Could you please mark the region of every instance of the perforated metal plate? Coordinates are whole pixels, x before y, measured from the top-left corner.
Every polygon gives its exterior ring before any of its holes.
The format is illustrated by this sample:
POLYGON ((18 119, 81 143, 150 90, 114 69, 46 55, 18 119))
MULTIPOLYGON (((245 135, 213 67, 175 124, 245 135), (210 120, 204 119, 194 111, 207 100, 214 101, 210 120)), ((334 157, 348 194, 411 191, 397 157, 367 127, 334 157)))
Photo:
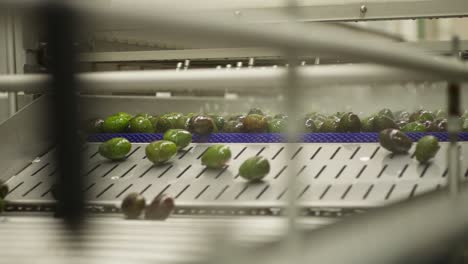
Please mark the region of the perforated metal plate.
MULTIPOLYGON (((113 162, 105 160, 97 152, 98 144, 90 143, 84 148, 84 155, 87 160, 84 175, 87 183, 83 190, 88 200, 94 204, 118 204, 129 192, 139 192, 149 200, 161 193, 168 193, 176 198, 176 204, 180 207, 206 207, 219 206, 248 208, 265 207, 281 207, 287 200, 287 174, 294 173, 298 183, 297 196, 300 204, 307 207, 328 207, 355 208, 377 206, 390 202, 407 199, 419 194, 445 186, 447 176, 446 153, 448 144, 444 143, 432 163, 421 165, 410 155, 392 155, 375 143, 350 144, 346 143, 327 144, 319 143, 285 144, 276 143, 262 144, 227 144, 231 149, 233 157, 228 166, 221 170, 210 170, 201 165, 200 158, 209 144, 192 144, 183 151, 179 152, 172 162, 161 166, 155 166, 145 158, 145 144, 134 144, 126 160, 121 162, 113 162), (250 184, 238 176, 238 168, 245 159, 256 155, 262 155, 270 160, 271 171, 262 183, 250 184)), ((7 197, 9 201, 18 202, 41 203, 54 201, 51 192, 55 171, 52 150, 34 161, 7 182, 11 190, 7 197)), ((461 161, 463 178, 468 176, 468 163, 461 161)), ((468 152, 468 143, 461 143, 462 159, 468 152)))

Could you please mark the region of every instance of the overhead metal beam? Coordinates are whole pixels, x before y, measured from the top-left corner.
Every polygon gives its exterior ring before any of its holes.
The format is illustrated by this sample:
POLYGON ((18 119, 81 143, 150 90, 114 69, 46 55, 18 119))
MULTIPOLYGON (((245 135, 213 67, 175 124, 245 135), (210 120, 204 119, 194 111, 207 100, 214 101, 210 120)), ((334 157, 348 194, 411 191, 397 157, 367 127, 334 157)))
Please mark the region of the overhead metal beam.
MULTIPOLYGON (((95 52, 81 53, 78 59, 82 62, 124 62, 147 61, 159 61, 182 60, 188 59, 190 60, 231 59, 246 59, 253 57, 256 59, 270 59, 283 57, 283 54, 277 50, 270 48, 224 48, 220 49, 195 49, 173 50, 132 51, 112 52, 95 52)), ((419 48, 432 55, 451 54, 451 46, 450 41, 419 41, 417 42, 400 42, 394 44, 403 47, 419 48)), ((333 58, 333 55, 313 53, 309 53, 302 58, 314 58, 319 56, 322 58, 333 58)), ((468 50, 468 40, 460 42, 460 50, 468 50)))
MULTIPOLYGON (((245 92, 270 93, 281 89, 283 79, 288 71, 284 68, 273 68, 263 69, 257 68, 249 69, 245 68, 237 70, 194 69, 187 71, 164 70, 142 71, 126 71, 85 73, 77 75, 77 80, 80 84, 80 92, 99 93, 119 92, 134 93, 153 93, 159 91, 187 91, 191 90, 208 91, 224 91, 228 88, 230 92, 245 92)), ((300 86, 306 88, 314 84, 357 84, 383 82, 391 83, 413 81, 443 81, 444 79, 428 74, 420 74, 409 71, 369 64, 306 66, 298 68, 297 72, 300 86)), ((43 93, 50 81, 49 75, 30 74, 30 75, 11 76, 7 75, 0 76, 0 91, 23 91, 29 93, 43 93)), ((468 81, 467 75, 459 81, 468 81)))

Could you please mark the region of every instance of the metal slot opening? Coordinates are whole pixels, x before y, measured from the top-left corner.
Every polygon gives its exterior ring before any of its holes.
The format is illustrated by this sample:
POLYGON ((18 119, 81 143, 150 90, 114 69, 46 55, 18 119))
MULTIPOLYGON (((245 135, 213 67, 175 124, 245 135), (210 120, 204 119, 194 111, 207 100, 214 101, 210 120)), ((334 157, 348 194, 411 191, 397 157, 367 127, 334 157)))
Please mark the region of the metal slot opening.
POLYGON ((272 160, 275 160, 278 155, 283 151, 284 147, 281 147, 274 155, 272 158, 272 160))
POLYGON ((330 160, 334 159, 334 158, 341 149, 341 145, 340 147, 338 147, 332 155, 331 154, 330 160))
POLYGON ((370 193, 374 187, 374 184, 371 184, 366 192, 363 197, 363 200, 366 200, 370 193))
POLYGON ((314 153, 311 157, 310 160, 314 159, 318 153, 319 153, 322 148, 323 147, 319 147, 314 153))
POLYGON ((131 168, 129 168, 126 172, 122 174, 120 178, 123 178, 138 165, 134 164, 131 168))
POLYGON ((421 173, 420 177, 423 178, 421 177, 425 177, 424 176, 431 164, 430 163, 426 165, 425 166, 422 172, 421 173))
POLYGON ((380 149, 380 146, 378 146, 370 157, 370 159, 373 159, 377 153, 380 149))
POLYGON ((319 178, 319 177, 325 169, 326 169, 327 165, 324 165, 316 175, 314 178, 316 179, 319 178))
POLYGON ((283 167, 275 176, 274 179, 276 179, 285 171, 288 166, 286 165, 284 166, 283 167))
POLYGON ((319 198, 319 200, 322 200, 325 196, 331 187, 331 185, 328 185, 327 187, 323 192, 319 198))
POLYGON ((32 174, 30 175, 33 176, 35 175, 48 166, 49 166, 49 163, 47 163, 38 169, 32 174))
POLYGON ((263 147, 260 149, 261 150, 257 152, 256 156, 259 156, 265 149, 265 147, 263 147))
POLYGON ((240 157, 240 155, 248 148, 246 147, 245 147, 234 157, 234 161, 235 160, 240 157))
POLYGON ((7 193, 10 194, 12 193, 17 189, 23 184, 24 184, 24 181, 23 181, 18 184, 7 193))
POLYGON ((229 165, 226 165, 215 177, 215 179, 217 179, 228 169, 229 165))
POLYGON ((117 195, 116 194, 116 198, 118 198, 123 194, 134 185, 132 184, 130 184, 125 188, 117 195))
POLYGON ((236 195, 235 200, 236 200, 246 191, 249 186, 250 185, 245 185, 243 189, 236 195))
POLYGON ((144 188, 140 193, 140 195, 144 194, 152 185, 153 184, 150 184, 144 188))
POLYGON ((388 200, 390 197, 392 193, 395 188, 396 185, 394 184, 392 184, 391 188, 390 188, 385 197, 385 200, 388 200))
POLYGON ((349 159, 352 160, 359 151, 361 148, 361 146, 358 146, 352 154, 349 159))
POLYGON ((175 196, 176 199, 180 197, 190 186, 190 184, 189 184, 175 196))
POLYGON ((256 196, 256 200, 258 200, 265 192, 270 186, 271 185, 268 185, 264 187, 260 193, 256 196))
POLYGON ((115 165, 103 175, 102 176, 103 179, 105 177, 114 170, 119 164, 117 164, 115 165))
POLYGON ((215 200, 218 200, 221 196, 229 187, 229 185, 228 185, 224 187, 218 194, 215 198, 215 200))
POLYGON ((302 146, 298 148, 296 152, 295 152, 291 158, 292 161, 299 153, 300 153, 303 148, 302 146))
POLYGON ((192 167, 192 165, 188 165, 176 178, 179 178, 187 171, 192 167))
POLYGON ((405 165, 400 173, 398 177, 401 178, 402 178, 407 169, 409 165, 407 164, 405 164, 405 165))
POLYGON ((100 164, 98 164, 96 165, 85 174, 85 176, 88 176, 89 175, 99 167, 102 165, 100 164))
POLYGON ((211 185, 207 185, 203 190, 196 195, 195 199, 198 199, 210 186, 211 185))
POLYGON ((150 166, 149 168, 142 173, 139 177, 140 178, 141 178, 147 174, 152 168, 153 170, 153 166, 150 166))
POLYGON ((158 177, 159 178, 163 177, 173 166, 172 164, 168 166, 158 177))
POLYGON ((191 147, 185 151, 180 155, 178 159, 181 159, 194 148, 192 147, 191 147))
POLYGON ((341 200, 344 200, 349 192, 353 186, 352 184, 350 185, 349 185, 347 189, 345 191, 341 197, 341 200))
POLYGON ((418 184, 415 184, 414 187, 413 187, 411 192, 408 198, 412 198, 413 197, 415 193, 417 188, 418 188, 418 184))
POLYGON ((96 198, 99 198, 101 196, 111 188, 115 185, 113 184, 111 184, 107 187, 96 196, 96 198))
POLYGON ((307 192, 310 187, 310 184, 308 184, 298 196, 297 199, 299 199, 307 192))
POLYGON ((335 177, 335 179, 337 179, 341 176, 342 172, 346 169, 347 165, 343 165, 343 166, 335 177))
POLYGON ((128 158, 131 156, 142 147, 139 146, 136 148, 130 153, 125 157, 128 158))
POLYGON ((377 178, 380 178, 383 174, 386 169, 387 169, 388 165, 389 164, 385 164, 377 176, 377 178))
POLYGON ((363 165, 363 166, 356 176, 356 179, 360 178, 360 177, 367 167, 367 165, 363 165))
POLYGON ((31 188, 22 195, 24 197, 26 196, 32 191, 40 185, 43 183, 41 182, 39 182, 31 188))

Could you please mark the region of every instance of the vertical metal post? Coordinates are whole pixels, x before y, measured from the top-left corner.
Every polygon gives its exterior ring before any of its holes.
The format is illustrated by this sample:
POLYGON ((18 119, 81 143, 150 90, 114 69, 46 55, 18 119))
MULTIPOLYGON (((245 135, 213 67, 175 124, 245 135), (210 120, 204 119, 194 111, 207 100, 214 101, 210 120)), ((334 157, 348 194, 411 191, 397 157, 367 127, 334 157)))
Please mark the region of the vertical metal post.
MULTIPOLYGON (((16 74, 15 45, 14 22, 14 15, 10 9, 7 16, 6 24, 6 28, 7 60, 7 74, 16 74)), ((8 96, 9 114, 10 117, 14 115, 18 110, 17 103, 17 92, 8 92, 8 96)))
MULTIPOLYGON (((298 59, 297 54, 294 49, 287 48, 284 50, 287 60, 287 65, 286 63, 287 73, 284 91, 286 106, 286 111, 289 118, 288 120, 290 124, 288 127, 288 145, 286 149, 287 157, 292 157, 296 148, 298 140, 299 125, 298 122, 294 122, 295 117, 299 116, 300 105, 299 107, 298 77, 297 73, 298 59)), ((287 194, 288 202, 287 212, 288 218, 288 234, 285 248, 287 259, 287 263, 298 263, 298 256, 297 252, 299 247, 299 239, 297 231, 297 219, 298 215, 297 200, 297 183, 295 174, 298 167, 297 159, 288 159, 289 169, 287 174, 288 180, 287 194)), ((287 0, 290 19, 289 23, 293 25, 295 21, 297 4, 295 0, 287 0)))
POLYGON ((51 124, 52 131, 55 137, 57 148, 56 155, 58 171, 57 181, 58 207, 57 213, 64 218, 66 224, 73 230, 79 229, 83 214, 83 208, 84 200, 82 191, 83 185, 81 174, 81 146, 78 134, 78 89, 74 74, 76 71, 76 59, 75 48, 73 44, 74 34, 77 34, 75 24, 75 15, 73 11, 63 5, 58 1, 53 1, 44 6, 44 15, 47 39, 51 59, 50 64, 52 98, 51 114, 53 124, 51 124))
MULTIPOLYGON (((457 143, 458 139, 458 134, 460 131, 460 127, 459 118, 461 114, 460 103, 460 87, 458 83, 450 82, 448 84, 448 124, 449 142, 448 153, 447 157, 448 171, 448 181, 449 193, 452 197, 456 197, 459 190, 460 172, 460 151, 457 143)), ((458 57, 459 51, 459 40, 457 36, 452 39, 452 51, 454 55, 458 57)))

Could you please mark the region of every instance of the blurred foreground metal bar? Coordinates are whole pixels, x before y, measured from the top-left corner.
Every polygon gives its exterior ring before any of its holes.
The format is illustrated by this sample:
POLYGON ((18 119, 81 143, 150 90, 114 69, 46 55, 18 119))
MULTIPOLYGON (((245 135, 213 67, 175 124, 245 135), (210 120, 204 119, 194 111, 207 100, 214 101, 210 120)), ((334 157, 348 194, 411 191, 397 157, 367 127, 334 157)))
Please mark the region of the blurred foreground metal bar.
MULTIPOLYGON (((171 91, 197 89, 205 91, 219 91, 228 88, 234 92, 250 91, 254 88, 267 88, 258 92, 269 93, 273 90, 281 91, 282 82, 288 73, 288 69, 280 68, 272 69, 241 68, 235 71, 218 71, 214 69, 194 69, 186 71, 160 70, 147 71, 103 72, 77 74, 76 79, 80 84, 80 92, 99 93, 117 92, 150 93, 158 91, 171 91)), ((429 74, 418 74, 414 72, 370 64, 355 64, 353 65, 311 66, 300 66, 296 71, 299 86, 308 88, 313 85, 328 84, 367 84, 377 82, 386 82, 390 83, 416 81, 443 81, 443 79, 429 74)), ((0 91, 9 91, 13 92, 22 91, 29 93, 36 93, 45 92, 49 81, 49 76, 36 74, 17 76, 10 76, 6 75, 0 76, 0 91)), ((459 78, 459 82, 468 81, 468 74, 463 78, 459 78)))
MULTIPOLYGON (((7 73, 13 76, 16 72, 15 49, 14 21, 13 13, 12 10, 7 10, 8 14, 6 16, 6 32, 7 54, 6 52, 7 60, 7 73)), ((8 92, 8 113, 10 117, 14 115, 18 109, 17 102, 17 92, 8 92)))
MULTIPOLYGON (((448 85, 448 128, 450 144, 448 150, 447 160, 448 168, 448 179, 449 191, 452 197, 457 196, 461 174, 460 163, 460 150, 458 144, 458 135, 461 130, 459 119, 462 111, 460 106, 461 100, 461 95, 460 84, 455 82, 450 82, 448 85)), ((460 41, 458 37, 453 37, 452 42, 452 52, 455 58, 459 58, 460 45, 460 41)))
POLYGON ((46 24, 47 37, 50 48, 51 61, 50 70, 52 77, 50 84, 52 88, 52 99, 51 116, 53 117, 51 127, 56 140, 57 150, 56 156, 58 169, 57 190, 59 203, 58 208, 58 214, 64 218, 66 223, 72 228, 79 227, 83 213, 84 199, 82 189, 81 166, 80 145, 78 135, 78 111, 77 84, 75 80, 75 54, 73 44, 74 35, 77 31, 74 11, 65 6, 63 6, 58 2, 51 2, 43 7, 44 17, 46 24))

